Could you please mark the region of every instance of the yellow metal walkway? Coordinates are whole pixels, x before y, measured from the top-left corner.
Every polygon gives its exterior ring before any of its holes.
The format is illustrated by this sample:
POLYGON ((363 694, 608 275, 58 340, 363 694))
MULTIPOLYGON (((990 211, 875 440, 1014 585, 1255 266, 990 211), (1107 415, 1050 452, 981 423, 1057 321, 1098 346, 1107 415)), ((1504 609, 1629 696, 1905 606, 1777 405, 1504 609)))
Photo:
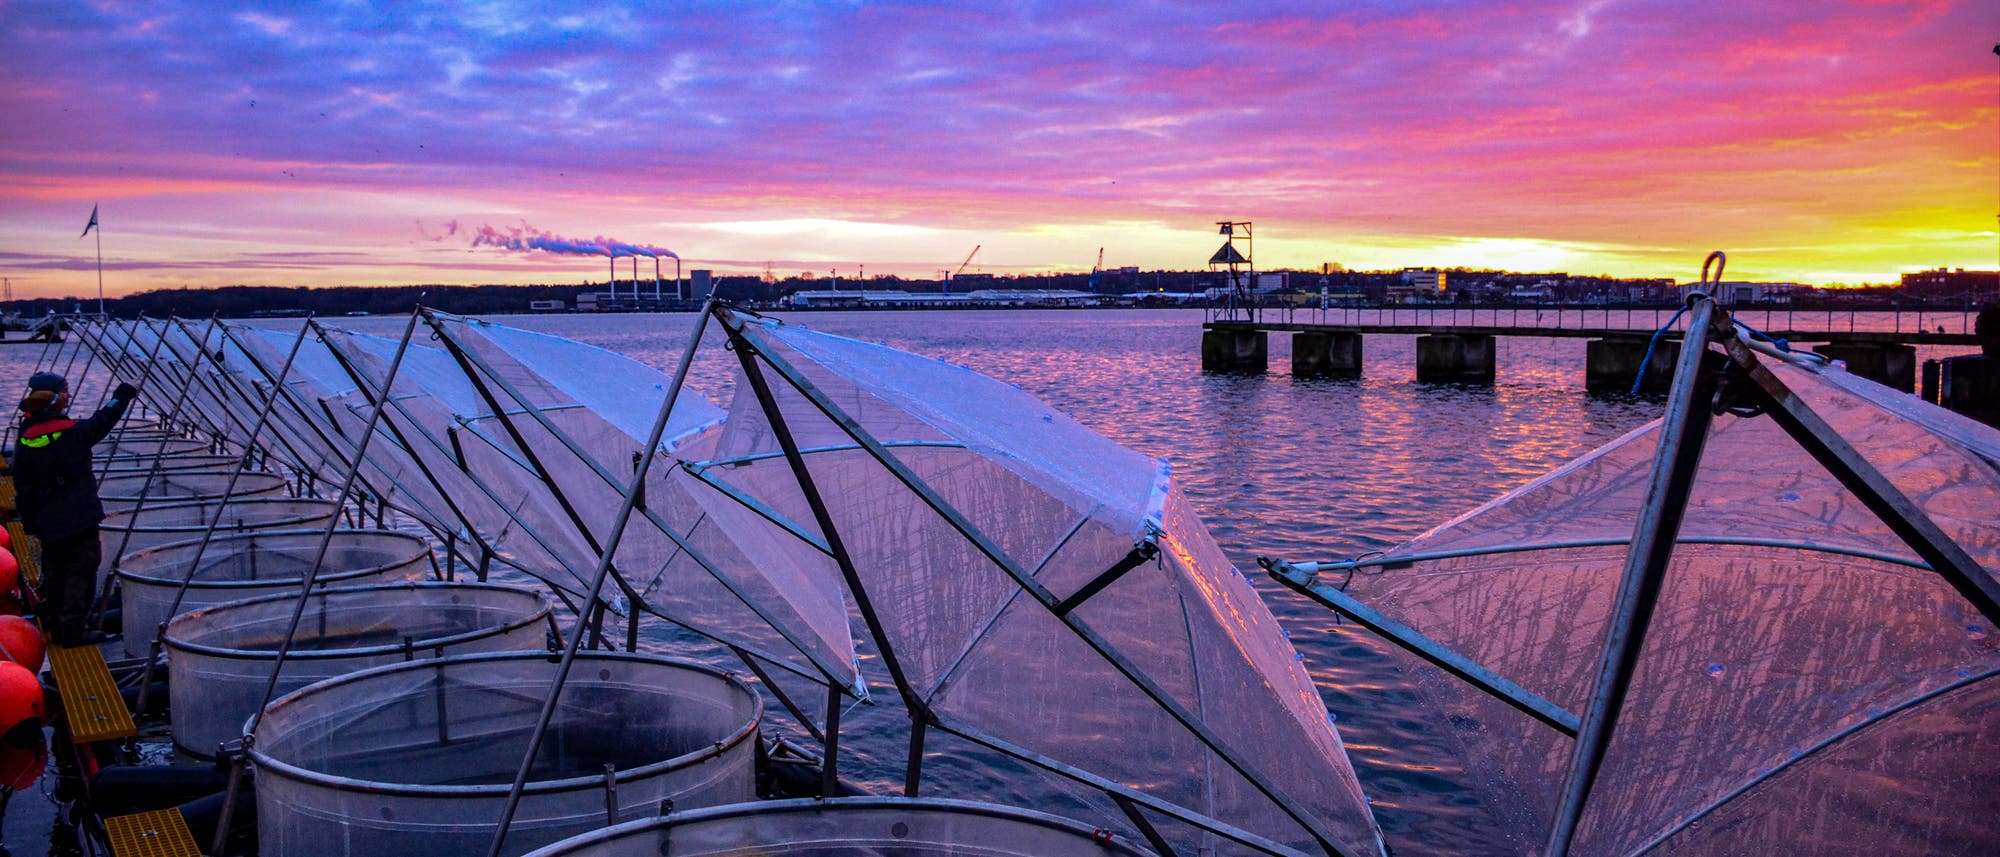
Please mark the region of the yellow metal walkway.
POLYGON ((16 558, 22 580, 32 587, 39 587, 41 579, 39 540, 26 534, 23 524, 16 520, 5 523, 11 540, 12 551, 16 558))
POLYGON ((66 647, 51 645, 48 649, 48 657, 65 712, 73 741, 79 745, 136 736, 136 726, 97 646, 66 647))
POLYGON ((201 857, 202 851, 196 844, 180 811, 172 808, 104 819, 104 825, 113 854, 117 857, 201 857))

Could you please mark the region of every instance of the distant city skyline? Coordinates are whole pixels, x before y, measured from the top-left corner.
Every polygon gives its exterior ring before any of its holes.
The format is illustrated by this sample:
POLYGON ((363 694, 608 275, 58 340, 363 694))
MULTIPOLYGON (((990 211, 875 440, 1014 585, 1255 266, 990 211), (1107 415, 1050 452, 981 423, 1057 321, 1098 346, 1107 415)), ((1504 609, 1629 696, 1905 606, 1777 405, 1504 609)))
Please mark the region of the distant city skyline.
POLYGON ((96 294, 95 237, 78 237, 98 205, 107 295, 226 284, 315 285, 577 282, 606 276, 605 250, 729 274, 938 276, 979 248, 967 270, 1006 275, 1105 268, 1196 269, 1221 242, 1215 221, 1252 221, 1259 269, 1461 267, 1692 279, 1708 249, 1730 252, 1730 279, 1869 284, 1927 268, 2000 268, 2000 4, 1977 2, 1698 4, 1623 2, 1099 5, 1073 10, 1034 4, 593 4, 549 14, 531 3, 421 4, 392 15, 345 3, 254 7, 100 1, 5 3, 0 56, 0 267, 20 298, 96 294))

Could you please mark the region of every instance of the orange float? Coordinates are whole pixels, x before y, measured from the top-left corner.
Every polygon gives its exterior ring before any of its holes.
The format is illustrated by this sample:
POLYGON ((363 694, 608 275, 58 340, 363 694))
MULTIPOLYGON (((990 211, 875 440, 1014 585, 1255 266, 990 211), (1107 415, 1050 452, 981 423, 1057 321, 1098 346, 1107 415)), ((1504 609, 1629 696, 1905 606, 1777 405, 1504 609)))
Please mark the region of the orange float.
POLYGON ((16 663, 10 662, 0 662, 0 732, 8 731, 30 719, 40 721, 45 718, 45 706, 42 686, 38 678, 29 670, 16 663))
POLYGON ((4 549, 0 549, 0 593, 13 593, 18 591, 20 571, 18 561, 11 551, 4 549))
MULTIPOLYGON (((0 658, 23 667, 31 673, 37 672, 41 669, 46 652, 46 642, 35 622, 17 615, 0 616, 0 658)), ((0 724, 0 731, 6 726, 11 724, 0 724)))

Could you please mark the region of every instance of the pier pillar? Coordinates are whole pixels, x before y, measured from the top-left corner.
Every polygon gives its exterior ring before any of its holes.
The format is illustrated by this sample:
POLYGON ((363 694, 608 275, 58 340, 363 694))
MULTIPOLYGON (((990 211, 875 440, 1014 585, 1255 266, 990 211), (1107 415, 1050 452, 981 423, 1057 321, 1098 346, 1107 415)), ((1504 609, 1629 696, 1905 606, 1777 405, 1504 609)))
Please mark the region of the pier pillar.
POLYGON ((1204 371, 1258 374, 1266 373, 1268 366, 1268 334, 1262 331, 1243 329, 1220 328, 1204 330, 1202 340, 1202 365, 1204 371))
POLYGON ((1680 349, 1679 341, 1662 339, 1654 345, 1651 359, 1642 368, 1649 342, 1647 338, 1618 337, 1587 341, 1585 377, 1587 391, 1597 393, 1630 393, 1634 382, 1644 374, 1639 388, 1641 392, 1666 392, 1671 384, 1680 349))
POLYGON ((1903 392, 1915 392, 1917 365, 1915 347, 1898 343, 1847 342, 1843 343, 1825 343, 1814 346, 1814 352, 1830 358, 1845 361, 1851 374, 1872 380, 1903 392))
POLYGON ((1292 336, 1292 376, 1297 377, 1358 377, 1362 372, 1362 336, 1357 333, 1314 331, 1301 331, 1292 336))
POLYGON ((1495 359, 1494 336, 1485 334, 1434 334, 1418 336, 1416 342, 1417 381, 1431 383, 1468 383, 1493 384, 1495 377, 1495 359))
POLYGON ((1938 364, 1937 403, 1951 410, 1989 425, 2000 427, 2000 359, 1982 355, 1969 355, 1945 358, 1934 362, 1938 364))

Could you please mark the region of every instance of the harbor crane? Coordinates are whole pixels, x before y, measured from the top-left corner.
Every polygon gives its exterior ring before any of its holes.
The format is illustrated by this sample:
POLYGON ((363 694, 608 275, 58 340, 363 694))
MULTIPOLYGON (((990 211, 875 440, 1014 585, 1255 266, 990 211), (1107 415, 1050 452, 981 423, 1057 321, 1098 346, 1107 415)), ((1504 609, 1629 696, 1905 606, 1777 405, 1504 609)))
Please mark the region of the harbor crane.
POLYGON ((965 259, 958 267, 955 271, 950 272, 944 279, 943 287, 945 292, 949 292, 950 281, 963 273, 983 246, 982 244, 975 246, 965 259))

